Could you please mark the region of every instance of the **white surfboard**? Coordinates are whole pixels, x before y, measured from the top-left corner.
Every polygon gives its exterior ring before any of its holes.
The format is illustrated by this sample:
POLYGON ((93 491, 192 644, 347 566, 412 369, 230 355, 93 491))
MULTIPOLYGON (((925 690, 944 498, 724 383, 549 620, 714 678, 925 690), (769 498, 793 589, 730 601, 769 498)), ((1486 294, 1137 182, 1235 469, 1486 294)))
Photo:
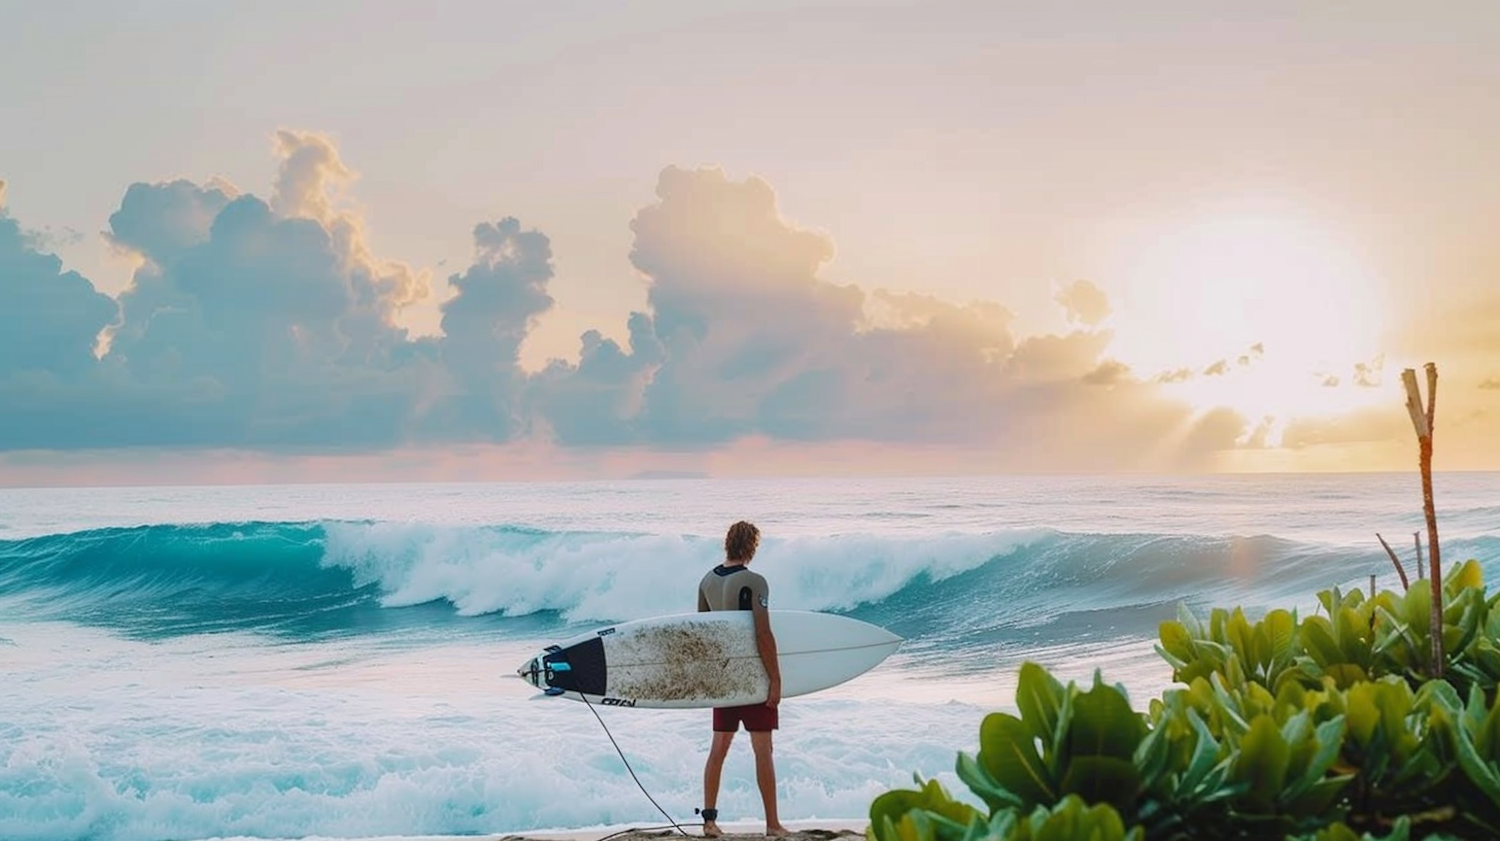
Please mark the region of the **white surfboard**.
MULTIPOLYGON (((757 651, 751 611, 715 611, 671 615, 631 621, 584 633, 548 648, 518 668, 518 675, 547 694, 611 706, 654 708, 703 708, 764 702, 769 687, 766 673, 757 651)), ((900 646, 902 638, 872 624, 834 614, 804 611, 770 610, 771 628, 776 639, 783 698, 807 694, 841 684, 875 667, 900 646)))

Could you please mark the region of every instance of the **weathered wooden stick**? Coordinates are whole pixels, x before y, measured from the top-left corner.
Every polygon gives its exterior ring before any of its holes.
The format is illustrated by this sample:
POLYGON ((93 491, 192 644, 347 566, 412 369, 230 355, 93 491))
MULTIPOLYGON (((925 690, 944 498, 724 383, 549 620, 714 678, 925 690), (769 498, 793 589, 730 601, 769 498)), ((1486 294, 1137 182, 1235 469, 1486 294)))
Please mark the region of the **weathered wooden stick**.
POLYGON ((1432 642, 1432 677, 1441 678, 1444 672, 1443 641, 1442 636, 1443 614, 1440 558, 1431 478, 1433 415, 1437 375, 1434 363, 1426 363, 1430 406, 1424 409, 1415 371, 1409 368, 1403 371, 1402 377, 1407 399, 1407 408, 1417 434, 1419 446, 1419 464, 1422 480, 1424 513, 1428 528, 1430 586, 1432 595, 1430 631, 1432 642))
POLYGON ((1408 368, 1403 371, 1402 378, 1407 398, 1406 406, 1414 426, 1419 442, 1427 438, 1429 428, 1425 411, 1422 405, 1419 388, 1414 370, 1408 368))
POLYGON ((1438 578, 1440 559, 1440 552, 1431 471, 1432 465, 1436 394, 1438 376, 1435 364, 1429 361, 1425 366, 1427 378, 1428 389, 1426 413, 1427 427, 1426 448, 1425 457, 1422 463, 1422 470, 1424 501, 1424 511, 1428 528, 1428 541, 1430 560, 1434 570, 1433 579, 1438 578))
POLYGON ((1376 533, 1377 538, 1385 550, 1397 571, 1404 591, 1409 589, 1409 581, 1406 572, 1397 555, 1390 546, 1379 533, 1376 533))
POLYGON ((1413 533, 1414 542, 1416 551, 1417 561, 1416 568, 1419 579, 1425 578, 1423 555, 1420 538, 1420 531, 1413 533))
POLYGON ((1426 417, 1429 439, 1435 427, 1435 411, 1437 380, 1437 372, 1435 363, 1427 362, 1425 368, 1427 387, 1426 417))
POLYGON ((1376 595, 1376 574, 1369 574, 1369 588, 1370 598, 1374 599, 1376 595))

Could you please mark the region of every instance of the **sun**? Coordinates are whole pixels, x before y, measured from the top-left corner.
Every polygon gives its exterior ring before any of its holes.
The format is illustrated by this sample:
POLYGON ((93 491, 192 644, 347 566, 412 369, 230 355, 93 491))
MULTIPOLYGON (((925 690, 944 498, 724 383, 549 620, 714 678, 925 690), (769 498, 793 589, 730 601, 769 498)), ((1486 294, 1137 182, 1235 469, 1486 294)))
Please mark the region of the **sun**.
POLYGON ((1371 387, 1375 371, 1355 368, 1378 358, 1386 318, 1382 281, 1357 248, 1314 219, 1283 207, 1217 214, 1152 232, 1131 244, 1115 316, 1115 353, 1144 376, 1160 376, 1164 389, 1203 410, 1219 407, 1234 409, 1253 423, 1342 413, 1382 400, 1381 389, 1371 387))

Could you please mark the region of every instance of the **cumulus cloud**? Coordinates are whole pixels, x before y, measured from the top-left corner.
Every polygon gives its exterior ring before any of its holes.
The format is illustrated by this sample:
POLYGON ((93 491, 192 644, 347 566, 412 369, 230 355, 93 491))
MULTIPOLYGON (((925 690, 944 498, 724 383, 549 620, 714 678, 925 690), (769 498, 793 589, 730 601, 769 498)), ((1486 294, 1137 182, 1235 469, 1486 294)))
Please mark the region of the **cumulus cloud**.
MULTIPOLYGON (((735 182, 718 169, 663 171, 654 204, 641 210, 631 226, 636 236, 631 262, 648 280, 648 311, 631 314, 629 349, 585 333, 580 363, 554 362, 533 384, 557 439, 565 443, 721 444, 749 435, 796 441, 841 439, 902 443, 928 442, 975 443, 1058 437, 1058 413, 1094 405, 1092 417, 1118 416, 1119 425, 1081 424, 1067 434, 1071 449, 1041 450, 1063 463, 1079 452, 1096 459, 1126 433, 1151 441, 1179 432, 1188 412, 1156 401, 1150 385, 1132 379, 1126 367, 1104 357, 1110 334, 1080 329, 1061 335, 1016 336, 1008 309, 990 302, 950 303, 931 297, 832 284, 818 275, 834 251, 825 236, 793 227, 778 214, 772 190, 756 178, 735 182)), ((1101 292, 1090 284, 1073 289, 1091 319, 1109 311, 1101 292)), ((1204 435, 1230 445, 1237 431, 1210 427, 1204 435)))
POLYGON ((96 363, 94 348, 99 332, 116 318, 117 308, 113 299, 97 291, 89 281, 74 271, 65 271, 57 256, 37 251, 32 237, 0 206, 0 299, 6 304, 0 308, 0 378, 25 378, 37 383, 74 379, 91 373, 96 363))
POLYGON ((227 186, 202 188, 183 178, 171 182, 159 184, 136 183, 128 187, 120 207, 109 218, 110 229, 105 234, 106 239, 118 248, 132 252, 159 265, 165 265, 188 248, 207 239, 214 219, 238 193, 227 186))
POLYGON ((280 137, 283 163, 271 203, 217 181, 203 187, 184 180, 131 186, 110 221, 109 242, 143 258, 130 287, 115 302, 75 275, 58 275, 56 258, 22 250, 21 256, 43 271, 20 272, 8 266, 0 278, 72 302, 50 305, 28 302, 5 311, 28 327, 8 330, 1 359, 9 368, 59 370, 59 362, 30 358, 45 349, 70 352, 73 390, 42 397, 35 386, 16 385, 7 396, 55 409, 35 414, 0 446, 88 447, 141 445, 362 447, 388 445, 411 437, 414 407, 429 395, 435 349, 410 341, 393 316, 418 295, 420 277, 401 266, 372 259, 356 216, 337 209, 329 192, 348 174, 325 139, 310 134, 280 137), (110 324, 108 351, 101 360, 83 355, 110 324), (84 411, 96 419, 85 428, 56 422, 65 409, 70 416, 84 411), (65 325, 37 314, 67 311, 78 321, 65 325))
POLYGON ((338 218, 334 205, 338 193, 354 179, 355 173, 344 164, 330 139, 314 133, 282 130, 275 134, 275 148, 282 161, 269 205, 281 216, 313 219, 326 224, 338 218))
POLYGON ((317 133, 284 131, 276 134, 276 150, 282 160, 270 204, 281 216, 311 219, 323 226, 335 243, 335 252, 343 262, 342 270, 361 276, 361 283, 388 300, 390 307, 402 308, 428 296, 431 278, 401 262, 375 260, 368 246, 362 219, 358 214, 337 205, 345 189, 358 175, 343 162, 331 139, 317 133))
POLYGON ((87 279, 72 271, 65 271, 57 256, 37 250, 36 241, 0 206, 0 330, 0 404, 5 422, 0 424, 0 449, 48 447, 57 439, 85 440, 104 418, 88 398, 101 386, 95 352, 97 337, 119 314, 115 300, 97 291, 87 279))
POLYGON ((1083 380, 1087 384, 1109 386, 1126 380, 1130 373, 1129 367, 1115 360, 1105 360, 1095 369, 1084 375, 1083 380))
POLYGON ((532 398, 548 434, 570 443, 589 446, 635 440, 640 436, 631 427, 642 412, 646 388, 665 356, 665 348, 656 333, 651 316, 635 311, 629 316, 627 348, 606 337, 597 329, 588 330, 581 336, 579 358, 577 365, 554 359, 531 383, 532 398))
POLYGON ((1379 354, 1372 361, 1356 363, 1352 382, 1357 386, 1364 388, 1377 388, 1382 386, 1385 360, 1383 354, 1379 354))
POLYGON ((1078 280, 1056 295, 1072 326, 1061 334, 1025 334, 1004 305, 987 301, 959 302, 830 282, 820 274, 835 253, 829 235, 796 227, 780 215, 772 187, 756 177, 736 181, 720 170, 668 167, 660 174, 655 200, 634 215, 629 260, 647 283, 647 305, 627 317, 622 342, 598 328, 581 333, 576 360, 555 360, 533 375, 519 368, 519 350, 540 317, 552 309, 553 252, 548 237, 510 217, 475 225, 472 264, 447 276, 439 335, 414 338, 398 325, 396 314, 431 292, 426 273, 373 255, 360 215, 345 195, 356 176, 324 135, 286 131, 274 137, 280 167, 267 199, 217 180, 133 184, 109 219, 108 241, 141 258, 131 286, 115 301, 35 247, 9 218, 0 214, 0 287, 12 305, 0 313, 0 399, 32 410, 0 433, 0 449, 182 445, 308 452, 379 449, 414 443, 541 441, 564 447, 714 448, 755 440, 960 446, 996 452, 997 464, 1042 469, 1196 466, 1243 435, 1245 423, 1230 412, 1195 413, 1109 357, 1108 299, 1095 284, 1078 280), (93 353, 101 333, 111 338, 102 357, 93 353))
POLYGON ((518 362, 520 346, 537 318, 555 303, 546 288, 554 273, 549 239, 538 231, 523 231, 518 219, 506 218, 497 223, 482 223, 474 228, 475 262, 464 272, 448 279, 457 294, 442 305, 442 337, 435 341, 445 372, 455 386, 433 412, 441 431, 468 440, 507 440, 525 425, 519 398, 524 388, 518 362))
POLYGON ((279 217, 267 202, 248 194, 227 202, 213 219, 204 239, 174 253, 151 253, 152 262, 138 271, 134 287, 120 296, 126 319, 116 333, 108 359, 127 371, 133 383, 158 388, 176 411, 165 414, 190 428, 179 433, 198 443, 281 443, 392 442, 404 401, 383 382, 396 369, 406 336, 389 321, 396 304, 365 274, 352 270, 331 231, 313 220, 279 217))
POLYGON ((1056 293, 1055 300, 1063 306, 1070 321, 1081 323, 1088 326, 1096 326, 1108 317, 1111 311, 1106 295, 1098 286, 1086 280, 1078 280, 1056 293))
POLYGON ((1500 377, 1488 377, 1481 381, 1478 387, 1482 390, 1500 390, 1500 377))

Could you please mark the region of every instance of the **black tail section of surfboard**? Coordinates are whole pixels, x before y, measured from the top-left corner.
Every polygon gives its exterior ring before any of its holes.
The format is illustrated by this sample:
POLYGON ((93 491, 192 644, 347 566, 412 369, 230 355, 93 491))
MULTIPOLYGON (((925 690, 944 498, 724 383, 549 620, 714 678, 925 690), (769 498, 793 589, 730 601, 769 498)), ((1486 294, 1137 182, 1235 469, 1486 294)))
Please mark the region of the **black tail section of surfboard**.
POLYGON ((579 692, 587 695, 604 696, 606 689, 606 664, 602 638, 595 637, 544 656, 544 665, 551 666, 558 663, 567 663, 566 670, 552 670, 548 685, 570 692, 579 692))

